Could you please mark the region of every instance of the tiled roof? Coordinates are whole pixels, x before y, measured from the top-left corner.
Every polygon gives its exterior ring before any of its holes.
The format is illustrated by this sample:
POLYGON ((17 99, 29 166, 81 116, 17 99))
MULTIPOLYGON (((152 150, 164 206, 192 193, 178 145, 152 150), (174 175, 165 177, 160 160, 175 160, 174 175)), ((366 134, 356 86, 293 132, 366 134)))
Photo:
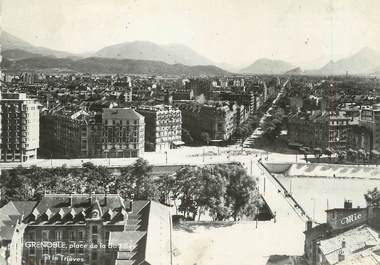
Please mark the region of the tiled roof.
POLYGON ((139 240, 140 240, 146 235, 146 231, 123 231, 119 232, 111 232, 109 241, 111 245, 118 245, 120 246, 119 251, 128 250, 133 250, 136 246, 139 240))
POLYGON ((380 257, 374 254, 371 254, 367 256, 360 256, 356 258, 348 260, 345 260, 336 264, 341 265, 380 265, 380 257))
POLYGON ((75 223, 83 221, 86 218, 90 217, 93 212, 97 212, 104 222, 108 222, 110 224, 115 224, 122 221, 126 218, 127 214, 124 200, 118 194, 95 194, 91 195, 85 194, 49 194, 44 196, 31 213, 24 220, 29 223, 36 224, 46 223, 51 224, 58 222, 59 225, 67 223, 75 223))
POLYGON ((320 249, 330 264, 334 264, 338 262, 339 254, 344 254, 346 259, 353 258, 353 257, 370 248, 380 244, 379 236, 378 233, 371 228, 366 225, 361 225, 363 226, 356 227, 329 239, 323 240, 320 243, 320 249), (345 247, 342 246, 345 244, 345 247))
POLYGON ((0 209, 0 238, 4 240, 11 240, 14 230, 14 226, 21 217, 29 214, 37 203, 34 201, 10 201, 0 209))
POLYGON ((135 111, 135 110, 127 108, 114 108, 110 109, 103 109, 103 113, 102 115, 104 119, 110 119, 108 118, 116 119, 114 118, 121 119, 126 119, 135 120, 139 120, 144 118, 144 116, 135 111))

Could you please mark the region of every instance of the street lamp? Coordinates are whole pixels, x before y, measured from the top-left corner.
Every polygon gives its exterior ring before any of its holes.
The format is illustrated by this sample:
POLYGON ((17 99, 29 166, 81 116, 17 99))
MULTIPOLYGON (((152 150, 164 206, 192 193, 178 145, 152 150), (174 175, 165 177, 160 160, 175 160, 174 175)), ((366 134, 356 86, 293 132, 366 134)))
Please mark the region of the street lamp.
POLYGON ((166 166, 168 162, 168 155, 166 150, 165 152, 165 156, 166 166))

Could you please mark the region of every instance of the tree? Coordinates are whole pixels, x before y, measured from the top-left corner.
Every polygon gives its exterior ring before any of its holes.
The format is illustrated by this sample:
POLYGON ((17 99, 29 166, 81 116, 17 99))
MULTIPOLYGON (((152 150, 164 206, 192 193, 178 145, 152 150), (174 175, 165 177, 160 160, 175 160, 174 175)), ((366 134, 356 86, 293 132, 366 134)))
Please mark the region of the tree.
POLYGON ((219 174, 223 176, 227 181, 226 191, 225 198, 225 206, 228 210, 228 216, 221 216, 217 219, 225 219, 231 216, 235 221, 239 218, 245 215, 254 212, 249 210, 250 209, 256 208, 259 203, 259 194, 256 188, 256 183, 254 179, 248 175, 245 169, 241 164, 237 163, 234 163, 226 165, 221 164, 214 167, 215 174, 219 174))
POLYGON ((3 198, 1 203, 2 205, 6 203, 11 200, 29 200, 33 198, 33 189, 31 184, 29 180, 24 175, 20 174, 20 169, 13 169, 8 172, 6 171, 2 172, 2 175, 0 179, 0 184, 2 188, 3 198))
POLYGON ((191 144, 195 141, 194 140, 189 131, 190 130, 188 130, 184 128, 182 128, 182 141, 186 143, 184 144, 191 144))
POLYGON ((84 163, 83 166, 83 170, 82 175, 85 180, 84 188, 84 192, 91 193, 89 192, 104 193, 107 187, 108 188, 112 191, 110 192, 114 192, 116 191, 115 186, 115 175, 111 174, 108 168, 100 166, 96 166, 91 163, 84 163))
POLYGON ((220 174, 214 172, 214 166, 207 166, 201 169, 200 189, 198 189, 199 193, 195 200, 199 208, 198 213, 198 219, 208 210, 210 214, 215 219, 219 216, 224 216, 227 212, 225 205, 225 200, 224 196, 226 192, 227 184, 227 180, 220 174))
POLYGON ((376 187, 372 190, 370 190, 365 194, 364 195, 367 205, 367 206, 372 207, 376 207, 377 209, 380 205, 380 193, 379 191, 376 187))
POLYGON ((158 199, 159 194, 158 187, 154 181, 153 177, 150 173, 153 167, 145 160, 140 157, 133 165, 125 168, 121 168, 121 174, 116 181, 116 186, 119 190, 122 196, 126 198, 133 198, 142 200, 153 199, 158 199))

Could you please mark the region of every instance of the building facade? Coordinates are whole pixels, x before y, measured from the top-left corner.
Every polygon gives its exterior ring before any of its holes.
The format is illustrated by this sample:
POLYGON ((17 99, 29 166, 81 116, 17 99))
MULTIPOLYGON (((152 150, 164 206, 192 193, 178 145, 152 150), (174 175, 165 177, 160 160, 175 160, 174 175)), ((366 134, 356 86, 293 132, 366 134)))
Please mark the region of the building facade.
POLYGON ((183 101, 174 103, 174 105, 180 109, 182 113, 182 126, 188 130, 193 138, 204 142, 204 135, 207 134, 210 141, 228 141, 236 130, 238 122, 238 113, 236 105, 231 105, 225 102, 209 102, 205 104, 200 104, 192 102, 187 102, 183 101))
POLYGON ((1 161, 6 162, 24 162, 38 158, 37 157, 37 150, 39 147, 39 113, 38 104, 36 100, 29 98, 24 94, 2 94, 1 101, 1 161))
POLYGON ((169 264, 170 258, 170 230, 169 209, 154 202, 125 200, 117 194, 46 194, 29 213, 26 213, 22 221, 26 225, 23 233, 22 244, 19 244, 20 252, 19 259, 22 258, 22 264, 29 265, 103 265, 132 264, 154 264, 162 258, 162 264, 169 264), (157 244, 155 240, 159 240, 162 244, 157 244), (153 224, 159 223, 158 227, 153 224))
POLYGON ((138 112, 145 117, 145 137, 146 147, 148 143, 153 145, 152 151, 162 151, 167 150, 181 143, 182 127, 182 118, 181 111, 177 108, 171 106, 165 105, 158 105, 154 106, 142 106, 137 109, 137 113, 138 112))
POLYGON ((142 156, 144 152, 145 136, 145 117, 131 109, 125 108, 114 108, 112 109, 104 109, 102 115, 103 130, 102 145, 102 150, 106 157, 138 157, 142 156))
POLYGON ((41 147, 40 154, 46 157, 71 158, 84 158, 88 157, 107 158, 138 157, 144 153, 144 146, 145 140, 144 135, 145 125, 143 116, 131 109, 115 108, 110 109, 103 109, 102 113, 93 113, 82 111, 72 112, 63 110, 51 113, 46 113, 41 115, 41 147))
POLYGON ((313 113, 299 113, 291 115, 288 122, 288 139, 289 143, 312 148, 320 148, 325 149, 330 148, 337 151, 342 151, 346 150, 347 146, 348 129, 350 118, 340 115, 329 114, 329 113, 317 111, 313 113))
POLYGON ((380 105, 378 104, 368 108, 363 108, 360 113, 360 117, 359 124, 363 126, 369 130, 371 135, 371 141, 372 145, 371 148, 371 152, 376 155, 380 155, 380 105))
POLYGON ((351 201, 346 201, 343 208, 337 208, 326 210, 326 223, 320 224, 313 227, 312 221, 307 222, 305 234, 305 257, 309 265, 321 265, 344 264, 364 264, 368 263, 348 263, 361 256, 366 256, 374 250, 378 251, 380 248, 380 237, 378 233, 380 216, 380 208, 369 207, 365 208, 353 208, 351 201))

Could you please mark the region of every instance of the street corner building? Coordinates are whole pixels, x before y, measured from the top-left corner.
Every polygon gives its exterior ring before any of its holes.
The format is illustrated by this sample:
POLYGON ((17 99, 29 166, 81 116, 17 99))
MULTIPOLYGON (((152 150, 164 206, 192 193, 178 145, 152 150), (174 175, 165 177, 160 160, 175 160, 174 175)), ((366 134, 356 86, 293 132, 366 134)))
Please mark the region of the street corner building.
POLYGON ((129 108, 105 108, 98 112, 93 112, 81 110, 73 110, 66 108, 61 108, 42 113, 41 118, 41 136, 40 134, 41 146, 40 153, 48 157, 67 158, 116 158, 139 157, 144 154, 145 132, 145 125, 144 116, 129 108))
POLYGON ((313 227, 312 221, 307 221, 305 236, 305 257, 309 265, 331 265, 335 264, 342 265, 357 265, 362 264, 375 265, 380 264, 380 235, 379 231, 380 225, 380 208, 369 207, 365 208, 352 208, 352 203, 346 200, 344 208, 326 209, 327 218, 327 222, 313 227))
POLYGON ((0 97, 1 117, 1 123, 0 130, 1 136, 0 161, 3 162, 28 162, 26 161, 37 159, 37 150, 39 147, 39 104, 36 99, 28 98, 26 94, 22 93, 3 93, 0 97))
POLYGON ((160 105, 150 106, 142 105, 136 111, 145 117, 145 140, 146 150, 153 151, 164 151, 176 147, 176 146, 184 144, 181 137, 182 133, 182 120, 181 111, 177 108, 173 107, 169 105, 160 105))
POLYGON ((17 265, 59 265, 63 264, 80 265, 104 265, 170 264, 171 258, 171 217, 169 208, 153 201, 142 201, 124 200, 117 194, 47 194, 39 201, 17 202, 11 201, 1 209, 1 222, 0 233, 2 241, 2 249, 6 249, 5 254, 8 264, 17 265))

